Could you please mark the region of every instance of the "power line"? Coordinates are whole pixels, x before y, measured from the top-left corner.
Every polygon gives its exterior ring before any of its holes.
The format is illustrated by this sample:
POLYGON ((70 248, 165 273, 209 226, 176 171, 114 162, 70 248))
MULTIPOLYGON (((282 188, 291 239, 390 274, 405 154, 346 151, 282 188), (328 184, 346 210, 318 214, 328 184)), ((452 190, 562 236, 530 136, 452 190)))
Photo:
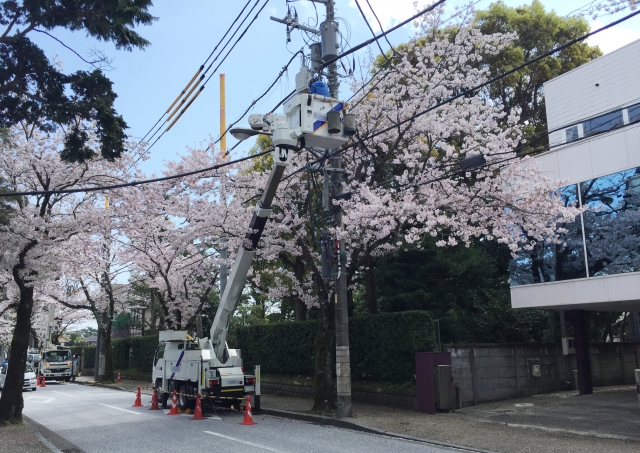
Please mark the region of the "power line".
POLYGON ((589 33, 573 39, 553 49, 527 61, 484 82, 469 89, 463 91, 424 110, 414 114, 407 118, 398 122, 393 125, 383 129, 361 139, 360 142, 370 139, 390 131, 436 109, 475 92, 509 75, 575 44, 605 30, 621 23, 639 14, 639 10, 589 33))
POLYGON ((185 94, 189 87, 204 68, 205 65, 221 44, 226 38, 228 34, 232 29, 235 25, 248 6, 251 2, 251 0, 248 0, 245 5, 237 16, 233 21, 225 33, 220 39, 216 45, 213 50, 207 58, 202 64, 174 102, 165 113, 163 113, 153 126, 149 130, 138 142, 131 152, 135 151, 139 146, 156 127, 164 117, 171 109, 171 108, 180 97, 185 94))
POLYGON ((89 187, 72 189, 50 190, 23 192, 0 192, 0 197, 34 196, 39 195, 64 194, 87 192, 91 192, 124 188, 164 181, 181 178, 214 170, 265 155, 273 151, 273 147, 271 149, 231 161, 204 168, 183 173, 145 180, 133 181, 125 183, 103 186, 89 187))

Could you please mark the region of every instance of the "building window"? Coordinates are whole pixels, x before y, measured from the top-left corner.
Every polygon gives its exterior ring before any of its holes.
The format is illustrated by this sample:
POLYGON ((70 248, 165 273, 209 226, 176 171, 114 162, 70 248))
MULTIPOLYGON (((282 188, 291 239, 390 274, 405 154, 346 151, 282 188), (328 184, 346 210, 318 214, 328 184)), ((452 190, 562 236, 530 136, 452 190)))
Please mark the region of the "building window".
MULTIPOLYGON (((574 222, 558 225, 568 231, 560 236, 561 244, 542 242, 536 243, 532 250, 521 250, 518 254, 510 263, 510 282, 512 286, 567 280, 586 277, 586 267, 584 263, 584 250, 582 236, 582 227, 579 217, 574 222)), ((565 206, 578 206, 577 185, 572 185, 561 189, 561 196, 565 206)))
POLYGON ((566 129, 566 143, 577 141, 579 138, 578 126, 577 125, 566 129))
POLYGON ((588 209, 584 214, 584 222, 589 272, 590 276, 612 275, 616 274, 640 271, 640 168, 635 168, 594 179, 580 184, 582 192, 583 203, 588 209))
POLYGON ((619 111, 608 113, 592 119, 583 122, 584 136, 587 137, 605 132, 624 126, 622 110, 619 111))
POLYGON ((629 125, 640 121, 640 104, 637 104, 629 107, 628 108, 629 125))

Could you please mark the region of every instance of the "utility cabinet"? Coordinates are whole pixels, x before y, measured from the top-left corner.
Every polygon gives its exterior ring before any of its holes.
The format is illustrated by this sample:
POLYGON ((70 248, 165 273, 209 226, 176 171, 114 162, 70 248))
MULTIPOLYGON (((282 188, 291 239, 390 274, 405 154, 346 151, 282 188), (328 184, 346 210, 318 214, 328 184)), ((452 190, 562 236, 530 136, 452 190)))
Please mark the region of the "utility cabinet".
POLYGON ((453 390, 453 383, 451 365, 437 365, 435 371, 436 397, 436 406, 437 410, 446 411, 453 410, 453 399, 454 395, 453 390))

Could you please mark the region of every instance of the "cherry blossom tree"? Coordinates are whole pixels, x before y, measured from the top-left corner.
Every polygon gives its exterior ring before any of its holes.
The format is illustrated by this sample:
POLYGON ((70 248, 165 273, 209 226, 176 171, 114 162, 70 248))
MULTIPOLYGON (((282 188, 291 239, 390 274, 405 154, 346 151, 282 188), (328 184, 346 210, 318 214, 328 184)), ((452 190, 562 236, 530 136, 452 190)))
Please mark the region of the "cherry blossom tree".
MULTIPOLYGON (((419 24, 420 34, 396 55, 391 66, 374 78, 352 102, 349 110, 357 116, 358 134, 342 153, 346 187, 351 199, 333 200, 334 209, 343 209, 343 226, 327 224, 317 212, 312 222, 311 216, 319 200, 315 195, 309 196, 304 172, 293 175, 280 190, 274 214, 266 228, 258 260, 279 260, 284 256, 303 259, 304 273, 285 266, 278 271, 279 282, 267 290, 275 297, 295 294, 320 312, 320 326, 316 340, 316 392, 315 409, 333 408, 332 362, 333 330, 333 280, 323 280, 319 259, 322 229, 330 230, 332 240, 347 239, 348 255, 334 259, 347 259, 348 285, 357 285, 371 257, 419 245, 424 234, 438 237, 437 245, 444 247, 470 243, 475 237, 505 243, 513 251, 533 247, 536 240, 559 241, 558 225, 575 220, 577 208, 565 206, 556 191, 563 184, 545 177, 533 158, 516 156, 515 149, 522 140, 517 111, 507 113, 483 91, 448 102, 452 97, 487 80, 487 69, 479 64, 485 55, 494 55, 514 37, 505 34, 483 35, 465 19, 454 28, 443 30, 440 25, 440 14, 425 17, 419 24), (482 154, 487 163, 461 172, 460 160, 482 154)), ((246 199, 254 193, 242 172, 235 179, 237 198, 246 199)), ((252 187, 259 187, 266 173, 250 173, 252 187)), ((305 166, 305 157, 299 156, 290 169, 291 174, 305 166)), ((257 272, 252 281, 259 283, 261 277, 257 272)), ((236 203, 235 208, 240 210, 249 208, 236 203)))
MULTIPOLYGON (((12 294, 11 301, 15 322, 11 343, 12 354, 10 360, 5 390, 0 398, 0 422, 14 422, 20 420, 23 406, 21 391, 26 354, 32 325, 32 316, 39 303, 45 285, 55 281, 61 276, 59 257, 69 240, 76 235, 90 231, 94 223, 96 207, 100 196, 95 193, 52 193, 47 191, 107 185, 126 180, 126 170, 131 161, 124 159, 113 162, 98 158, 89 159, 82 163, 65 163, 60 160, 59 153, 65 139, 62 133, 48 135, 29 125, 21 124, 19 128, 12 129, 11 141, 3 141, 0 151, 0 176, 5 182, 5 188, 14 193, 40 191, 45 193, 29 197, 13 199, 12 204, 14 211, 8 223, 0 227, 0 235, 3 245, 0 255, 0 271, 11 276, 7 291, 12 294)), ((88 137, 87 146, 97 149, 99 142, 95 137, 95 124, 85 124, 83 128, 88 137)))
MULTIPOLYGON (((128 258, 132 264, 131 270, 136 273, 136 280, 153 289, 156 301, 162 309, 163 317, 160 321, 162 327, 172 329, 187 329, 193 327, 197 316, 208 306, 211 294, 216 289, 220 265, 219 252, 222 246, 221 241, 226 229, 237 226, 233 221, 225 222, 224 199, 230 195, 225 192, 226 176, 215 178, 210 173, 186 178, 181 178, 123 191, 117 195, 121 198, 114 210, 118 219, 118 233, 123 239, 122 246, 126 248, 128 258), (214 203, 214 197, 219 203, 214 203)), ((177 162, 169 162, 165 174, 178 174, 209 167, 217 163, 212 154, 202 150, 191 149, 177 162)), ((238 241, 232 241, 229 246, 237 245, 238 241)))

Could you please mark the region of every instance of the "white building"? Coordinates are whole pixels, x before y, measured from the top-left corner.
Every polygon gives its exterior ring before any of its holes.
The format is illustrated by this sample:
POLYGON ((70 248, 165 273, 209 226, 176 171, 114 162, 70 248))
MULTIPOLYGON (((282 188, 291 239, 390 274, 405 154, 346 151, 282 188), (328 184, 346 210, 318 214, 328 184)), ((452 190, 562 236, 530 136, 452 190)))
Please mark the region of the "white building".
POLYGON ((564 226, 567 231, 562 237, 563 244, 540 243, 531 251, 524 251, 511 263, 511 307, 566 310, 572 322, 580 393, 591 393, 593 388, 586 310, 621 312, 631 312, 635 339, 640 335, 637 313, 640 309, 640 39, 547 82, 544 87, 550 146, 550 151, 536 157, 546 174, 565 183, 562 193, 565 203, 587 208, 574 222, 564 226))
POLYGON ((567 182, 563 192, 566 200, 591 209, 578 218, 564 238, 567 246, 541 245, 534 252, 520 256, 512 270, 512 307, 517 308, 550 308, 616 311, 640 311, 640 39, 546 83, 544 89, 551 150, 537 157, 547 175, 567 182))

